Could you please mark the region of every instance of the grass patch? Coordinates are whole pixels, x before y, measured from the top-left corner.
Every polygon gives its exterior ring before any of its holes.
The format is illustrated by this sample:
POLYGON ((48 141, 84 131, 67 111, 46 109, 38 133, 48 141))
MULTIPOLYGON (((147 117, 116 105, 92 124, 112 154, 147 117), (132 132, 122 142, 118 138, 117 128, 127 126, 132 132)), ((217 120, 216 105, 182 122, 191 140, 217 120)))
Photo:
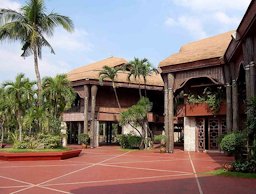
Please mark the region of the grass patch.
POLYGON ((216 170, 208 172, 206 173, 208 174, 216 176, 225 176, 232 177, 247 178, 254 178, 255 180, 256 176, 256 173, 248 173, 236 172, 228 171, 224 169, 219 169, 217 170, 216 170))
POLYGON ((65 148, 49 149, 22 149, 6 148, 2 148, 1 150, 0 148, 0 152, 4 152, 17 153, 35 152, 56 152, 65 151, 72 150, 69 148, 65 148))

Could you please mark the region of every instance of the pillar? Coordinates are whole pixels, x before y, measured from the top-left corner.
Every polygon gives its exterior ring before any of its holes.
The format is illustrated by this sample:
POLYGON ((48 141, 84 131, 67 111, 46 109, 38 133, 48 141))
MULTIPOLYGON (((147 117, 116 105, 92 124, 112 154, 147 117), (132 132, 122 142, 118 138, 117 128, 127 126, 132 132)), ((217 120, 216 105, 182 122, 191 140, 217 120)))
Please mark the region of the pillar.
POLYGON ((251 93, 251 97, 252 97, 256 96, 256 85, 255 81, 256 81, 255 64, 254 61, 251 61, 250 64, 250 71, 249 69, 250 73, 250 79, 251 93))
POLYGON ((170 149, 166 150, 170 153, 173 153, 174 151, 174 96, 173 92, 174 82, 174 75, 170 73, 168 75, 168 126, 169 130, 168 139, 169 144, 168 148, 170 149))
POLYGON ((231 132, 233 127, 232 122, 233 122, 232 119, 232 99, 231 95, 232 91, 230 83, 227 83, 226 86, 226 101, 227 105, 226 103, 227 108, 226 121, 227 131, 230 132, 231 132))
MULTIPOLYGON (((168 121, 168 84, 167 75, 165 75, 163 76, 164 84, 164 125, 165 135, 168 136, 169 132, 168 121)), ((169 144, 167 143, 168 141, 168 137, 167 137, 166 148, 166 152, 168 152, 169 148, 169 144)))
POLYGON ((98 87, 95 85, 94 84, 91 88, 91 123, 90 127, 91 135, 91 147, 97 147, 95 146, 96 144, 96 140, 97 134, 96 134, 97 132, 95 124, 96 124, 95 121, 96 121, 95 118, 96 101, 96 99, 98 87))
POLYGON ((84 100, 84 133, 87 134, 88 134, 88 109, 89 93, 89 89, 88 85, 84 85, 84 91, 85 95, 84 100))
POLYGON ((195 117, 184 117, 184 151, 196 151, 196 121, 195 117))
POLYGON ((247 63, 244 68, 245 70, 245 75, 246 89, 246 99, 247 103, 250 101, 251 97, 251 93, 250 78, 250 67, 247 63))
POLYGON ((80 121, 78 124, 78 144, 81 144, 80 140, 81 130, 82 127, 80 121))
POLYGON ((233 127, 233 131, 238 131, 239 129, 239 111, 238 94, 238 89, 237 85, 236 80, 232 80, 232 101, 233 117, 233 121, 232 123, 233 127))

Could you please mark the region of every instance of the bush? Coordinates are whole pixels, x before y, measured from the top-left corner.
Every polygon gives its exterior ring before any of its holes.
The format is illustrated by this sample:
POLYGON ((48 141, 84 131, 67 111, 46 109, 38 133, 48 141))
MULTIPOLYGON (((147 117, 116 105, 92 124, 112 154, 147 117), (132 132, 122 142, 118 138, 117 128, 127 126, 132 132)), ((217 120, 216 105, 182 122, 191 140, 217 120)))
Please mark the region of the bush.
POLYGON ((166 139, 167 139, 166 135, 157 135, 155 136, 154 137, 154 143, 158 143, 165 144, 166 143, 166 139))
POLYGON ((244 134, 240 133, 234 133, 235 132, 225 135, 221 141, 220 145, 221 149, 229 154, 236 154, 242 150, 240 149, 244 146, 245 140, 244 134))
POLYGON ((90 144, 89 143, 90 138, 88 134, 80 134, 79 137, 81 143, 86 145, 90 144))
POLYGON ((38 137, 38 142, 42 145, 43 143, 43 147, 46 149, 51 149, 58 148, 62 147, 61 142, 61 137, 60 135, 46 134, 40 134, 38 137))
POLYGON ((142 140, 143 139, 139 136, 138 136, 131 134, 123 134, 118 136, 117 140, 121 146, 122 148, 126 149, 130 149, 139 148, 142 140))
POLYGON ((256 160, 248 160, 246 161, 235 161, 231 164, 233 165, 233 170, 237 172, 252 173, 256 173, 256 160))

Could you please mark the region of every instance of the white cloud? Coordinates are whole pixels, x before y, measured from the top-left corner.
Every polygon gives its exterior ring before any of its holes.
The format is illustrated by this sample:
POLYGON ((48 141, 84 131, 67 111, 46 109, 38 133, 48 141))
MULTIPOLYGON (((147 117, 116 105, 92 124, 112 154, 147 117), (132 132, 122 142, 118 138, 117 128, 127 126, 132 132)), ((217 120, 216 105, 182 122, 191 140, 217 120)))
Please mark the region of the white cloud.
POLYGON ((172 15, 165 20, 164 24, 169 27, 177 26, 179 30, 188 32, 188 35, 195 39, 203 38, 208 36, 227 31, 232 30, 237 28, 239 23, 241 20, 244 13, 250 2, 250 0, 172 0, 170 1, 182 11, 177 14, 172 15))
POLYGON ((21 4, 19 3, 17 2, 19 1, 13 0, 0 0, 0 8, 5 8, 15 10, 17 11, 21 8, 21 4))
POLYGON ((174 0, 174 3, 181 6, 186 7, 193 10, 200 11, 210 11, 229 10, 242 10, 246 9, 249 4, 251 0, 174 0))
POLYGON ((84 30, 79 29, 75 29, 75 32, 71 33, 69 33, 61 29, 58 29, 54 34, 54 36, 50 38, 49 37, 49 42, 52 44, 53 48, 61 49, 71 51, 79 50, 86 51, 91 51, 93 47, 93 46, 88 40, 88 36, 89 34, 84 30))
POLYGON ((185 16, 181 16, 175 19, 174 19, 170 17, 165 21, 165 25, 172 27, 179 27, 186 30, 187 31, 194 37, 197 38, 203 38, 207 37, 207 33, 204 30, 203 25, 200 20, 199 20, 196 18, 185 16))
MULTIPOLYGON (((7 48, 10 46, 2 47, 1 45, 0 50, 0 60, 1 58, 0 65, 1 73, 0 82, 7 80, 13 80, 15 76, 19 73, 25 73, 26 76, 32 79, 35 79, 33 57, 28 57, 24 59, 24 58, 20 57, 20 53, 21 53, 19 49, 13 49, 7 48)), ((57 74, 63 73, 67 73, 71 68, 70 66, 63 61, 56 59, 54 61, 49 58, 41 60, 39 60, 39 66, 40 72, 42 77, 47 76, 53 76, 57 74)))
POLYGON ((237 25, 241 19, 241 18, 229 16, 227 14, 223 12, 216 12, 214 15, 215 19, 219 22, 227 25, 237 25))

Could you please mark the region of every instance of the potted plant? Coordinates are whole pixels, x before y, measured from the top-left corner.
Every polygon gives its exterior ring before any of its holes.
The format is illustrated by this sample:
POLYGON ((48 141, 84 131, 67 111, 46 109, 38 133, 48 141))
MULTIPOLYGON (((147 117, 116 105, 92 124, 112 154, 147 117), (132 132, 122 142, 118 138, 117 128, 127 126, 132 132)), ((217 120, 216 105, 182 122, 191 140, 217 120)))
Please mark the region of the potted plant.
POLYGON ((89 142, 90 138, 88 134, 80 134, 79 137, 80 142, 82 145, 83 149, 86 149, 89 144, 89 142))
POLYGON ((154 142, 159 143, 160 143, 160 153, 165 153, 166 151, 166 147, 165 149, 166 143, 166 139, 167 139, 166 135, 158 135, 154 136, 154 142))

